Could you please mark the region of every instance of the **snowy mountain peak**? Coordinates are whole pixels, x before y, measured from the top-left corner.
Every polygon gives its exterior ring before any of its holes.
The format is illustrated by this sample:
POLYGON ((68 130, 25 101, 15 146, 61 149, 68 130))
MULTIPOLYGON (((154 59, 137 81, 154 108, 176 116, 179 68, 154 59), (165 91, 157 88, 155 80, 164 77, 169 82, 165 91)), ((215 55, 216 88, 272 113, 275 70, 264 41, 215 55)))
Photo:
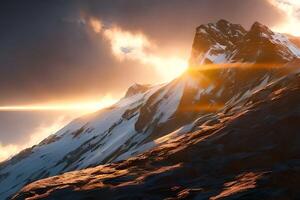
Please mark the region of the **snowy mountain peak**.
POLYGON ((233 24, 225 20, 220 20, 215 23, 210 23, 206 25, 202 25, 197 28, 193 44, 190 60, 190 66, 195 67, 204 64, 208 64, 215 63, 213 64, 230 63, 244 62, 253 63, 284 63, 300 58, 300 50, 283 34, 273 32, 266 26, 256 21, 251 27, 249 31, 246 31, 240 24, 233 24))
POLYGON ((196 34, 193 46, 193 49, 198 50, 207 50, 213 45, 222 45, 228 47, 230 47, 237 43, 239 38, 246 34, 245 30, 242 26, 237 24, 233 24, 225 20, 220 20, 216 23, 210 23, 206 25, 200 25, 196 30, 196 34))

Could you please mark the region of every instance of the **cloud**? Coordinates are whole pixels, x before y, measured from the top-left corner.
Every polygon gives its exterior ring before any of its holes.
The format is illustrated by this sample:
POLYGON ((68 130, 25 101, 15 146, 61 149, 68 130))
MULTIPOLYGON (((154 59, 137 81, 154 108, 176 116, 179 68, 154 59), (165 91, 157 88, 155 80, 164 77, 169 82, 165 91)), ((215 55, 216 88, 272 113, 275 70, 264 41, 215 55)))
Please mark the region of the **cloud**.
POLYGON ((1 162, 9 158, 13 155, 14 155, 20 151, 21 150, 18 146, 10 144, 11 145, 8 145, 4 146, 0 144, 0 162, 1 162))
POLYGON ((0 38, 0 90, 1 94, 0 101, 0 105, 4 105, 40 103, 56 101, 96 101, 100 97, 109 94, 115 97, 119 98, 133 82, 150 82, 152 78, 156 82, 160 77, 150 67, 140 68, 139 63, 132 61, 128 61, 120 63, 111 55, 109 43, 104 40, 98 39, 95 34, 90 32, 89 27, 82 21, 79 6, 68 1, 59 1, 55 0, 42 3, 30 0, 24 3, 12 0, 1 5, 0 20, 1 29, 0 38), (142 72, 147 72, 151 77, 141 77, 142 72), (123 70, 126 66, 126 72, 123 70))
POLYGON ((158 50, 157 45, 150 41, 148 37, 144 33, 140 32, 136 32, 136 33, 124 30, 118 26, 114 25, 108 28, 103 27, 103 23, 99 19, 91 18, 90 20, 90 24, 94 31, 100 34, 110 42, 111 50, 113 55, 120 61, 129 60, 138 61, 141 65, 145 64, 154 67, 157 72, 163 77, 162 81, 166 82, 171 80, 175 78, 181 74, 186 70, 187 66, 187 59, 189 58, 176 57, 176 55, 160 55, 160 52, 158 50))
POLYGON ((111 22, 117 23, 123 28, 127 30, 143 30, 151 38, 160 39, 161 44, 166 44, 171 45, 175 43, 176 45, 181 44, 188 48, 192 41, 195 27, 201 24, 215 21, 221 18, 224 18, 236 23, 240 23, 248 28, 255 21, 260 21, 270 26, 281 22, 283 16, 276 7, 272 6, 267 0, 228 0, 224 1, 216 0, 171 0, 167 1, 155 0, 150 1, 146 0, 134 0, 126 1, 122 0, 108 1, 101 1, 89 0, 85 2, 88 5, 83 7, 86 14, 111 22))
POLYGON ((300 1, 296 0, 270 0, 268 1, 272 4, 286 16, 286 20, 282 23, 274 27, 277 31, 288 33, 298 36, 300 36, 300 29, 299 31, 300 23, 300 1))

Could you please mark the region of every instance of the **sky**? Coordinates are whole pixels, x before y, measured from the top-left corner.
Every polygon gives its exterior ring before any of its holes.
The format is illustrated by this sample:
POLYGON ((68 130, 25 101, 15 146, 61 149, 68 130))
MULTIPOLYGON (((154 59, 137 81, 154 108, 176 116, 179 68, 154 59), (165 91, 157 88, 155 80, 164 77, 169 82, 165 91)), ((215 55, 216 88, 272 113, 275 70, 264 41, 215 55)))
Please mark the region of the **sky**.
POLYGON ((300 27, 300 0, 170 0, 166 1, 156 0, 29 0, 3 0, 0 7, 0 148, 0 160, 5 159, 23 148, 33 145, 48 135, 53 133, 74 118, 86 113, 99 109, 116 101, 124 95, 128 87, 134 83, 153 84, 170 81, 185 70, 191 49, 195 28, 201 24, 217 21, 222 18, 249 28, 257 20, 277 31, 300 35, 300 30, 294 27, 300 27))

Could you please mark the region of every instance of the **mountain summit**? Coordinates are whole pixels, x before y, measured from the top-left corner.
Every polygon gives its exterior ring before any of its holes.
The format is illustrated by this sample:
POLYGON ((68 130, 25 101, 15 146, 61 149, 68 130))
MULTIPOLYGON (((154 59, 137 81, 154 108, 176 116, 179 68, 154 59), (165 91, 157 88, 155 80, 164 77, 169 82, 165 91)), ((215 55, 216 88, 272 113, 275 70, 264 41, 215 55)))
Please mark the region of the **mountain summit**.
POLYGON ((106 199, 188 199, 192 198, 205 199, 219 199, 230 196, 234 198, 246 196, 264 199, 272 195, 280 197, 285 194, 296 195, 298 191, 284 179, 283 174, 295 177, 299 168, 291 168, 299 165, 299 143, 300 97, 299 60, 300 50, 285 36, 279 33, 275 33, 263 25, 255 22, 248 32, 240 25, 230 23, 224 20, 199 26, 196 30, 190 61, 190 70, 169 83, 153 86, 136 84, 129 89, 125 97, 113 106, 75 120, 61 130, 35 146, 25 150, 0 166, 0 198, 4 199, 12 196, 16 199, 95 199, 100 196, 106 199), (275 180, 283 180, 279 184, 275 180))
POLYGON ((228 23, 226 20, 221 20, 214 24, 201 25, 196 29, 196 33, 193 44, 192 51, 192 55, 190 61, 190 65, 193 66, 212 63, 232 63, 239 62, 243 63, 247 62, 251 63, 276 64, 283 64, 299 58, 300 54, 299 49, 292 43, 289 40, 285 35, 271 31, 268 27, 257 22, 252 25, 249 31, 246 31, 241 25, 228 23))

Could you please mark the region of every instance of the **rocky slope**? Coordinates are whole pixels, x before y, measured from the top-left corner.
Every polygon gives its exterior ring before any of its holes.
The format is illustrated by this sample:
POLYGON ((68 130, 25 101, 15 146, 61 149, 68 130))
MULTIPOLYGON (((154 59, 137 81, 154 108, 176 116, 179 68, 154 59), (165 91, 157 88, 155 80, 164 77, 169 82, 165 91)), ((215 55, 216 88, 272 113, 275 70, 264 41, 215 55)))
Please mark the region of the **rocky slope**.
MULTIPOLYGON (((195 166, 201 165, 201 157, 211 156, 210 159, 214 160, 214 156, 222 160, 218 155, 212 153, 223 145, 217 148, 213 145, 203 144, 208 148, 191 153, 190 161, 183 160, 186 149, 190 149, 198 140, 193 140, 193 135, 201 141, 216 137, 213 142, 224 135, 230 135, 222 129, 231 130, 227 123, 235 123, 238 127, 232 142, 239 148, 244 148, 236 143, 244 139, 239 130, 244 128, 254 141, 254 134, 250 129, 261 124, 257 121, 253 121, 249 116, 249 123, 237 124, 237 118, 247 113, 247 108, 258 109, 261 102, 272 101, 272 96, 283 90, 287 90, 289 94, 294 94, 299 82, 298 71, 300 50, 283 35, 272 31, 262 24, 255 23, 248 32, 239 25, 232 24, 224 20, 220 20, 215 24, 201 25, 196 31, 190 63, 191 67, 185 74, 171 82, 163 85, 151 86, 133 85, 128 91, 125 97, 111 107, 75 120, 57 133, 51 136, 32 148, 25 150, 8 161, 0 164, 0 199, 8 198, 24 186, 36 180, 72 171, 123 160, 139 154, 155 147, 153 157, 151 152, 134 159, 133 164, 127 165, 131 160, 105 166, 94 168, 44 180, 31 184, 14 198, 21 199, 27 196, 46 197, 54 199, 60 198, 54 195, 67 194, 62 197, 73 199, 72 193, 77 190, 80 195, 93 194, 95 187, 111 197, 115 195, 128 193, 127 186, 133 180, 140 180, 142 184, 144 179, 143 173, 149 173, 149 177, 159 177, 174 167, 180 171, 178 175, 182 177, 187 173, 182 166, 189 165, 195 160, 195 166), (120 184, 126 186, 125 190, 121 188, 121 192, 114 193, 114 186, 120 184), (157 159, 162 161, 153 167, 151 161, 157 159), (174 165, 166 165, 169 158, 174 160, 174 165), (124 175, 124 179, 118 180, 118 174, 124 175), (104 180, 110 179, 114 182, 106 184, 104 180), (89 187, 81 188, 80 183, 89 187), (95 185, 87 183, 95 180, 95 185), (182 152, 181 158, 176 152, 182 152), (210 133, 217 131, 220 135, 210 133), (121 172, 118 166, 123 166, 121 172), (117 179, 117 184, 112 180, 117 179)), ((164 194, 164 185, 152 180, 153 187, 157 187, 164 194)), ((289 114, 285 108, 281 113, 270 114, 270 120, 278 120, 272 116, 289 114)), ((253 174, 260 177, 264 176, 265 170, 260 174, 253 174)), ((204 168, 211 168, 209 161, 204 168)), ((204 173, 199 172, 199 176, 208 176, 204 173)), ((298 105, 293 101, 296 111, 298 105)), ((259 118, 263 124, 265 118, 259 118)), ((228 163, 232 155, 228 154, 228 163)), ((135 184, 142 189, 143 185, 135 184)), ((269 148, 267 142, 264 148, 269 148)), ((216 167, 222 163, 217 162, 216 167)), ((216 182, 221 184, 221 179, 216 182)), ((114 196, 118 198, 123 196, 114 196)))

